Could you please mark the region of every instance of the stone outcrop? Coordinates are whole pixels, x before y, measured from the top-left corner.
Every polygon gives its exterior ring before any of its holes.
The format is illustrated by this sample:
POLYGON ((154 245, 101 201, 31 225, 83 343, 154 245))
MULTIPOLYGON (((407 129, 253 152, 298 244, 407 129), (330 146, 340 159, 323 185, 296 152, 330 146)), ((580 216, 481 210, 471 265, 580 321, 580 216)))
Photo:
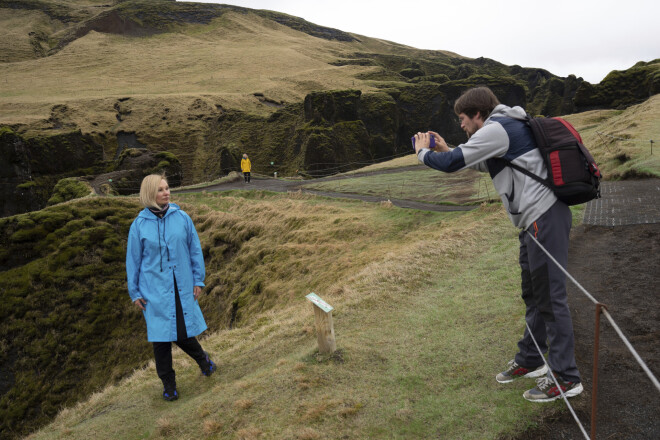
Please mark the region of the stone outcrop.
POLYGON ((649 62, 639 62, 629 69, 622 71, 612 71, 598 84, 594 85, 587 83, 580 84, 575 93, 575 105, 577 110, 582 111, 601 108, 623 108, 640 103, 660 92, 660 58, 649 62))
POLYGON ((90 137, 75 131, 47 136, 24 138, 8 127, 0 127, 0 187, 0 217, 36 210, 45 207, 55 185, 61 178, 93 173, 102 160, 102 149, 90 137))

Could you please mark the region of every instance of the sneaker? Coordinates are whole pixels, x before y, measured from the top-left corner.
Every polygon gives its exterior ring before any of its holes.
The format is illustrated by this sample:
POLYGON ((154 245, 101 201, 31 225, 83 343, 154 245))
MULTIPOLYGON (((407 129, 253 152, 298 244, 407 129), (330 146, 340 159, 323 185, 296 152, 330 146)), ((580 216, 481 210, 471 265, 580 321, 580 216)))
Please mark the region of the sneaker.
POLYGON ((213 374, 216 370, 216 365, 212 360, 211 361, 207 352, 205 352, 205 359, 208 365, 206 368, 207 369, 201 368, 202 375, 209 376, 213 374))
POLYGON ((177 387, 166 387, 163 392, 163 399, 167 401, 173 401, 178 399, 178 394, 176 388, 177 387))
MULTIPOLYGON (((561 394, 553 379, 547 376, 537 379, 537 386, 523 393, 523 396, 526 400, 534 402, 549 402, 561 398, 561 394)), ((579 395, 583 390, 583 385, 579 382, 565 382, 557 375, 555 375, 557 382, 566 396, 567 397, 571 397, 579 395)))
POLYGON ((496 375, 496 380, 500 383, 509 383, 519 378, 536 378, 547 374, 548 369, 545 363, 537 368, 532 370, 526 368, 519 365, 513 360, 508 362, 506 370, 496 375))

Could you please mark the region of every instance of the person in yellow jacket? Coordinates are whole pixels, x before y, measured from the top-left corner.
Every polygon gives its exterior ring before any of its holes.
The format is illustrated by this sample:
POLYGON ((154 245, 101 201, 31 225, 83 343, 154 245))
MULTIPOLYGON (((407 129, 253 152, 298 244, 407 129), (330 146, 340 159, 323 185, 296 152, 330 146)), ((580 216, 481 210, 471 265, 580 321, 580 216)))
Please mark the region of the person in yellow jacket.
POLYGON ((245 182, 245 183, 249 183, 250 181, 251 162, 250 161, 247 154, 243 154, 243 156, 241 162, 241 170, 244 176, 245 182))

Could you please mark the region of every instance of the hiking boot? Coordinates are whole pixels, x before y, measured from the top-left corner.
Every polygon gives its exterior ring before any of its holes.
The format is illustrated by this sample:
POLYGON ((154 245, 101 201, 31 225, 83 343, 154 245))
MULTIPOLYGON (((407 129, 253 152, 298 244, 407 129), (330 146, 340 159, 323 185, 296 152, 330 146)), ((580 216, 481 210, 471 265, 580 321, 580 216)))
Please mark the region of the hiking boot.
POLYGON ((208 376, 212 375, 216 370, 216 365, 212 360, 211 361, 207 352, 205 352, 205 360, 207 364, 207 368, 200 368, 203 375, 208 376))
MULTIPOLYGON (((537 379, 537 386, 523 393, 523 396, 526 400, 534 402, 549 402, 561 398, 561 394, 553 379, 547 376, 537 379)), ((579 395, 583 390, 583 385, 579 382, 568 382, 564 381, 559 376, 555 374, 557 382, 566 396, 567 397, 571 397, 579 395)))
POLYGON ((165 388, 163 392, 163 399, 167 401, 173 401, 178 399, 178 394, 176 388, 176 387, 167 386, 169 387, 165 387, 165 388))
POLYGON ((510 383, 516 379, 524 377, 527 378, 534 378, 542 376, 546 374, 548 370, 547 366, 544 364, 532 370, 526 368, 519 365, 513 360, 508 362, 506 370, 496 375, 496 380, 500 383, 510 383))

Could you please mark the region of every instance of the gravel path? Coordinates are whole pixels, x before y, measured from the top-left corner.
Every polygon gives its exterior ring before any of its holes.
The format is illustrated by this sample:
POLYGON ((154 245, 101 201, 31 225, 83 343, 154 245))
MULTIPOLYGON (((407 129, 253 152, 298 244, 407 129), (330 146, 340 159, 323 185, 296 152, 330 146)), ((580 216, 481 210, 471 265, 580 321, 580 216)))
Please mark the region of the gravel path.
POLYGON ((660 179, 647 179, 645 180, 610 182, 603 182, 601 186, 601 198, 588 202, 585 212, 583 223, 591 225, 610 226, 615 226, 660 223, 660 179))

